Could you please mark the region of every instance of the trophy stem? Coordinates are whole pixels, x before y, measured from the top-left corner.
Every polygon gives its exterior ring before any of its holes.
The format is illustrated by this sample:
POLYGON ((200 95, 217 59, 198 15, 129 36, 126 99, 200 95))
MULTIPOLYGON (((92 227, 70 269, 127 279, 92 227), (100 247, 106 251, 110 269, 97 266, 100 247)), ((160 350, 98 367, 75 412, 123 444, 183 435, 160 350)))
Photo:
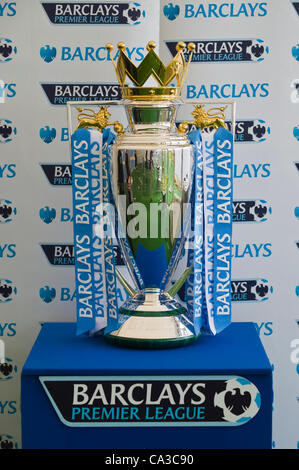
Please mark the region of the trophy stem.
POLYGON ((127 317, 119 329, 106 336, 107 339, 115 344, 128 347, 150 349, 157 349, 184 346, 196 340, 198 337, 193 333, 191 325, 186 316, 186 309, 171 297, 168 293, 156 288, 147 288, 142 291, 138 292, 135 296, 127 300, 124 305, 120 308, 120 313, 127 317))

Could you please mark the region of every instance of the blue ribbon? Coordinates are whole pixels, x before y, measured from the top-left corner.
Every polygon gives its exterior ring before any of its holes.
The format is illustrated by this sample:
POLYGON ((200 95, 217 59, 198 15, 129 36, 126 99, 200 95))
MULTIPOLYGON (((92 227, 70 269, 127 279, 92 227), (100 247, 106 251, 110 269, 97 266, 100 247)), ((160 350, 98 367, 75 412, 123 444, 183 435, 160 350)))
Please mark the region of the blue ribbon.
MULTIPOLYGON (((91 179, 91 148, 92 136, 90 132, 84 129, 79 129, 71 136, 72 162, 73 211, 74 242, 75 260, 76 290, 77 334, 83 334, 88 332, 95 327, 95 320, 94 311, 95 299, 93 285, 94 277, 93 234, 92 207, 91 188, 92 184, 91 179), (87 197, 84 196, 84 190, 87 197)), ((97 136, 99 140, 95 143, 100 150, 101 143, 101 136, 97 136)), ((101 282, 103 286, 103 277, 101 277, 101 282)))
POLYGON ((194 146, 194 158, 195 162, 193 186, 191 201, 191 219, 190 236, 192 232, 192 248, 188 250, 188 266, 193 265, 192 270, 186 282, 186 296, 185 296, 189 318, 192 320, 194 327, 194 332, 197 336, 201 330, 203 318, 202 316, 203 294, 203 165, 202 140, 201 131, 198 129, 190 132, 188 136, 189 140, 194 146))
POLYGON ((214 186, 215 190, 214 209, 214 314, 214 325, 216 334, 223 330, 231 322, 231 267, 232 225, 232 202, 233 144, 233 138, 232 133, 222 127, 215 132, 214 139, 214 186))

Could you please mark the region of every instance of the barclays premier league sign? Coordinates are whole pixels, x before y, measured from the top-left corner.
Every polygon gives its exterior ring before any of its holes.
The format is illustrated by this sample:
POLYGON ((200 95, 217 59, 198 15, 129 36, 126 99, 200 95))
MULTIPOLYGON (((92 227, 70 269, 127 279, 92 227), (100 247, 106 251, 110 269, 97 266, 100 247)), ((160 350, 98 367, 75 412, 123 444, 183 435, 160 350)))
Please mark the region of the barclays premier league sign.
POLYGON ((42 2, 42 5, 51 23, 61 25, 110 25, 139 25, 145 16, 145 12, 143 8, 139 3, 133 2, 78 2, 74 3, 70 2, 42 2))
POLYGON ((250 421, 259 411, 261 404, 261 396, 255 385, 244 377, 229 376, 163 377, 140 376, 136 377, 40 377, 41 383, 59 418, 65 425, 75 427, 116 426, 238 426, 250 421))

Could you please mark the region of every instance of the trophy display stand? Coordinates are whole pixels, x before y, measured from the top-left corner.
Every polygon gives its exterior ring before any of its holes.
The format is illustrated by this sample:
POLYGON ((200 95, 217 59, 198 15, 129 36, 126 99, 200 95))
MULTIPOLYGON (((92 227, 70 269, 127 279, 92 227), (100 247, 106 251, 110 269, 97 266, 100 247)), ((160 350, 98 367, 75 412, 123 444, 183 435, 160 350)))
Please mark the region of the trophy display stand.
POLYGON ((115 347, 102 337, 76 336, 76 323, 44 323, 22 370, 21 394, 22 412, 22 444, 24 449, 227 449, 246 449, 271 448, 272 436, 272 369, 253 323, 240 323, 234 322, 217 336, 203 336, 196 342, 184 347, 175 349, 143 350, 115 347))

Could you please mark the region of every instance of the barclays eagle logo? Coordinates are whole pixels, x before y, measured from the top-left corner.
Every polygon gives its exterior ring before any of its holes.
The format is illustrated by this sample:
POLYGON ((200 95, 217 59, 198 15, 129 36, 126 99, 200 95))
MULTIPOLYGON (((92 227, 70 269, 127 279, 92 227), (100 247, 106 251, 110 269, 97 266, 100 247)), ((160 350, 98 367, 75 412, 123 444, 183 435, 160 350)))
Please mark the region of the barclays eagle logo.
POLYGON ((54 300, 56 296, 56 292, 55 288, 52 288, 48 286, 44 286, 46 287, 41 288, 39 292, 40 297, 45 303, 49 303, 53 301, 54 300))
POLYGON ((18 447, 17 443, 11 435, 0 435, 0 449, 2 450, 13 449, 17 449, 18 447))
POLYGON ((131 25, 136 25, 140 24, 140 21, 141 17, 145 17, 145 11, 140 9, 141 5, 140 4, 135 2, 131 3, 130 2, 128 6, 128 9, 123 11, 123 16, 126 22, 131 25))
POLYGON ((299 142, 299 125, 298 125, 294 127, 293 130, 293 135, 299 142))
POLYGON ((219 393, 215 393, 214 401, 215 405, 221 409, 223 413, 223 420, 233 423, 245 423, 255 416, 259 410, 261 405, 261 397, 260 393, 254 384, 253 384, 246 379, 241 377, 232 379, 226 381, 226 389, 219 393))
POLYGON ((51 47, 48 45, 46 45, 40 48, 40 55, 43 60, 47 63, 49 63, 53 61, 55 59, 57 51, 55 47, 51 47))
POLYGON ((56 216, 56 210, 53 208, 49 208, 49 206, 44 206, 46 207, 41 208, 39 212, 40 218, 47 224, 51 223, 55 218, 56 216))
POLYGON ((255 62, 259 62, 263 60, 264 60, 264 55, 269 53, 269 47, 264 44, 264 41, 260 39, 252 40, 252 44, 248 47, 248 53, 249 53, 251 57, 251 61, 255 62))
POLYGON ((43 126, 45 127, 41 128, 39 134, 40 134, 40 138, 47 144, 52 142, 56 137, 56 130, 55 128, 51 128, 48 126, 43 126))
POLYGON ((253 143, 254 142, 262 142, 267 139, 266 138, 267 135, 270 134, 270 127, 266 125, 265 121, 263 120, 254 120, 253 123, 252 128, 248 129, 248 134, 251 135, 253 143))
POLYGON ((13 45, 12 41, 6 38, 0 38, 0 62, 6 62, 10 61, 17 52, 17 48, 13 45))
POLYGON ((8 302, 12 300, 17 293, 17 289, 12 282, 12 281, 5 279, 0 279, 0 302, 8 302))
POLYGON ((0 143, 7 143, 12 141, 12 139, 17 132, 16 128, 13 124, 12 121, 4 119, 0 119, 0 143))
POLYGON ((175 20, 178 16, 180 12, 180 8, 179 5, 174 5, 171 2, 164 6, 163 11, 164 16, 170 20, 171 21, 175 20))
POLYGON ((4 362, 1 362, 0 365, 0 380, 8 380, 12 379, 15 374, 16 374, 18 370, 17 366, 13 364, 11 359, 5 358, 4 362))
POLYGON ((4 223, 11 222, 14 216, 16 215, 17 211, 11 201, 3 199, 0 199, 0 223, 4 223))
POLYGON ((298 62, 299 60, 299 44, 295 45, 297 46, 292 47, 292 55, 298 62))

